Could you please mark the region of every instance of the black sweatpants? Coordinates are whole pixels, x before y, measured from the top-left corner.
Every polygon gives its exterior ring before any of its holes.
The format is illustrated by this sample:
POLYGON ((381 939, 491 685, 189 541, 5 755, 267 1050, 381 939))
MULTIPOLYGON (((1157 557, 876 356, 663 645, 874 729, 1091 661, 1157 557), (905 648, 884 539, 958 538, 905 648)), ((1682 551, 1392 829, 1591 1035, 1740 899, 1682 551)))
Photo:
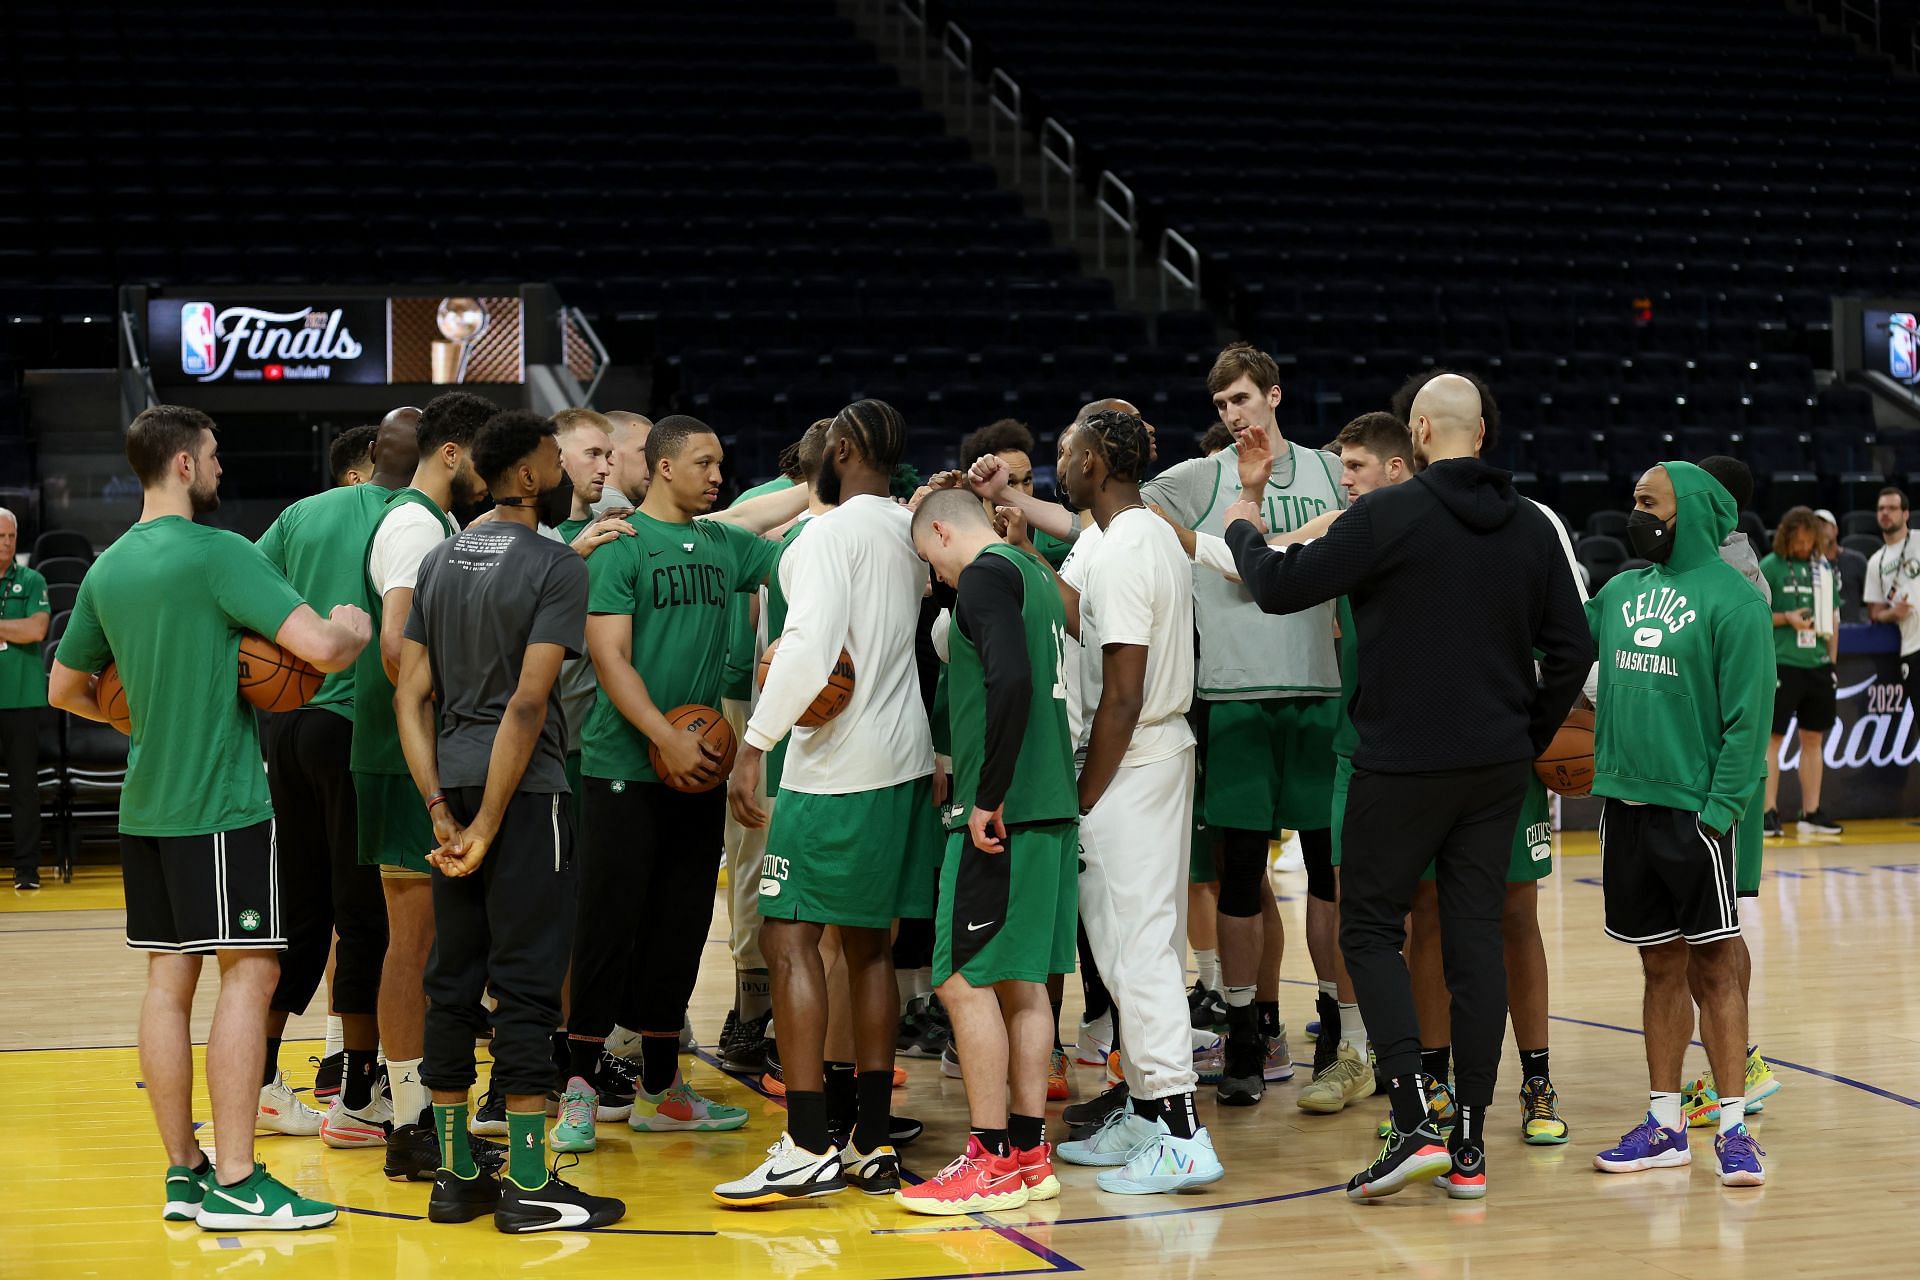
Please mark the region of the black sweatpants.
POLYGON ((584 778, 585 832, 574 943, 568 1030, 575 1037, 604 1040, 618 1020, 636 1032, 679 1033, 694 986, 712 918, 723 840, 726 800, 724 786, 701 793, 682 793, 660 783, 610 781, 584 778))
MULTIPOLYGON (((471 1088, 476 1078, 474 1044, 488 1024, 481 996, 490 989, 498 1002, 492 1018, 493 1088, 510 1095, 547 1094, 553 1078, 552 1033, 560 1018, 560 998, 571 950, 577 876, 574 858, 571 807, 567 795, 519 792, 509 802, 498 834, 476 873, 451 879, 436 870, 430 876, 437 934, 424 979, 428 1005, 421 1079, 430 1089, 457 1091, 471 1088)), ((461 824, 469 822, 484 798, 484 789, 470 786, 447 791, 448 808, 461 824)))
POLYGON ((1508 862, 1532 762, 1523 761, 1462 770, 1414 774, 1382 774, 1356 769, 1351 782, 1342 832, 1341 946, 1381 1068, 1388 1077, 1409 1075, 1420 1066, 1419 1024, 1404 958, 1405 918, 1426 865, 1436 863, 1444 969, 1451 1000, 1455 1083, 1460 1103, 1484 1107, 1492 1102, 1507 1012, 1502 925, 1508 862))
POLYGON ((15 880, 36 879, 39 866, 41 823, 38 771, 40 708, 0 709, 0 746, 8 779, 15 880))
POLYGON ((338 940, 331 1006, 336 1014, 376 1015, 379 985, 389 933, 379 868, 359 865, 356 796, 350 765, 352 722, 328 709, 310 707, 270 716, 267 727, 268 780, 277 820, 283 913, 288 943, 271 1009, 293 1013, 304 1013, 323 976, 335 932, 338 940))

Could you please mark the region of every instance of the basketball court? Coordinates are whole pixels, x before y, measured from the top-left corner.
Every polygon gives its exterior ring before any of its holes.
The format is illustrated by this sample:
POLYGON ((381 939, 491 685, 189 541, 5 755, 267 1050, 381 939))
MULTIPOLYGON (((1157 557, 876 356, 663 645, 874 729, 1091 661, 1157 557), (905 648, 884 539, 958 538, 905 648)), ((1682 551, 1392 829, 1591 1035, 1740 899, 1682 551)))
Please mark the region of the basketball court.
MULTIPOLYGON (((1524 1147, 1517 1136, 1517 1067, 1510 1041, 1489 1139, 1490 1195, 1483 1203, 1456 1202, 1422 1188, 1367 1207, 1346 1202, 1342 1184, 1373 1153, 1380 1098, 1333 1117, 1307 1116, 1292 1105, 1312 1049, 1300 1033, 1313 1002, 1299 907, 1290 905, 1284 1007, 1300 1072, 1245 1112, 1202 1104, 1229 1175, 1203 1195, 1131 1198, 1097 1192, 1091 1171, 1064 1167, 1059 1200, 1011 1213, 940 1222, 855 1193, 768 1211, 730 1212, 711 1203, 707 1189, 752 1167, 783 1126, 781 1105, 705 1060, 690 1067, 701 1089, 754 1113, 739 1133, 654 1138, 613 1123, 569 1178, 630 1205, 620 1227, 588 1235, 499 1236, 488 1221, 437 1227, 424 1221, 428 1185, 387 1182, 378 1151, 330 1151, 316 1139, 262 1134, 258 1152, 287 1183, 337 1202, 346 1210, 332 1227, 309 1233, 218 1235, 159 1220, 160 1153, 143 1097, 133 1034, 145 965, 122 945, 120 887, 113 869, 84 868, 72 884, 0 899, 0 971, 12 975, 0 1035, 0 1126, 22 1141, 0 1172, 0 1275, 67 1277, 193 1268, 196 1274, 491 1276, 541 1269, 570 1278, 629 1275, 888 1278, 1085 1272, 1123 1276, 1371 1275, 1533 1277, 1554 1274, 1912 1276, 1920 1265, 1920 1006, 1920 830, 1900 821, 1855 822, 1843 838, 1774 841, 1748 934, 1754 957, 1753 1032, 1784 1086, 1750 1122, 1769 1156, 1764 1189, 1721 1189, 1710 1168, 1604 1177, 1589 1158, 1639 1119, 1645 1098, 1637 966, 1630 951, 1601 935, 1600 867, 1591 833, 1560 837, 1561 867, 1542 887, 1540 917, 1553 976, 1553 1074, 1573 1139, 1566 1147, 1524 1147)), ((927 1122, 927 1134, 902 1153, 909 1171, 927 1177, 960 1150, 966 1131, 963 1084, 916 1060, 895 1108, 927 1122)), ((692 1010, 703 1039, 716 1034, 730 995, 721 934, 692 1010)), ((310 1085, 322 1027, 317 1009, 290 1027, 281 1061, 292 1084, 310 1085)), ((215 992, 210 964, 197 1010, 196 1039, 203 1039, 215 992)), ((1098 1090, 1098 1071, 1076 1067, 1075 1097, 1098 1090)), ((1283 902, 1300 902, 1304 877, 1278 877, 1283 902)), ((1695 1149, 1711 1152, 1710 1130, 1693 1130, 1695 1149)), ((1069 981, 1068 1037, 1078 986, 1069 981)), ((1705 1066, 1696 1046, 1687 1073, 1705 1066)))

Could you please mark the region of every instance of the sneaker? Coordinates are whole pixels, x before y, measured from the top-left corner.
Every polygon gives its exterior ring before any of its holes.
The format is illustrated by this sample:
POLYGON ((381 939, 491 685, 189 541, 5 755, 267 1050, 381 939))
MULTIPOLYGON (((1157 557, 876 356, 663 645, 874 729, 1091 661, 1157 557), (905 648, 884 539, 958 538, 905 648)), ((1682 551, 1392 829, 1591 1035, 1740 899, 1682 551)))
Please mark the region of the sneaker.
POLYGON ((915 1118, 897 1115, 889 1115, 889 1132, 890 1144, 896 1148, 909 1145, 924 1133, 924 1124, 915 1118))
POLYGON ((1452 1162, 1449 1171, 1435 1178, 1434 1185, 1445 1190, 1450 1199, 1469 1200, 1483 1199, 1487 1192, 1485 1150, 1473 1147, 1463 1147, 1451 1152, 1452 1162))
POLYGON ((895 1191, 895 1201, 908 1210, 922 1214, 950 1216, 1009 1210, 1024 1206, 1030 1198, 1018 1159, 1012 1155, 998 1156, 987 1152, 976 1137, 970 1135, 965 1152, 932 1178, 922 1183, 895 1191))
POLYGON ((17 891, 38 891, 41 887, 41 880, 37 871, 21 875, 16 875, 14 886, 17 891))
POLYGON ((1061 1160, 1073 1165, 1113 1167, 1124 1165, 1140 1147, 1150 1142, 1163 1131, 1158 1122, 1149 1120, 1137 1114, 1129 1107, 1122 1107, 1113 1111, 1088 1138, 1061 1143, 1055 1150, 1061 1160))
POLYGON ((597 1095, 595 1118, 597 1122, 615 1123, 629 1119, 634 1109, 639 1071, 638 1066, 618 1057, 603 1052, 596 1071, 597 1095))
POLYGON ((1051 1051, 1046 1097, 1050 1101, 1063 1101, 1069 1097, 1070 1089, 1065 1050, 1057 1044, 1051 1051))
POLYGON ((903 1057, 931 1059, 940 1057, 952 1037, 950 1029, 943 1020, 933 1013, 933 995, 929 993, 909 1000, 900 1021, 896 1039, 896 1053, 903 1057))
MULTIPOLYGON (((692 1054, 698 1051, 699 1045, 690 1021, 690 1016, 683 1015, 683 1026, 680 1033, 679 1044, 679 1052, 683 1054, 692 1054)), ((624 1214, 624 1205, 621 1210, 624 1214)))
POLYGON ((165 1180, 165 1197, 163 1207, 163 1220, 173 1222, 186 1222, 195 1220, 204 1195, 206 1181, 212 1177, 211 1159, 202 1150, 201 1159, 207 1166, 205 1173, 196 1173, 192 1168, 184 1166, 172 1166, 167 1169, 165 1180))
POLYGON ((480 1105, 470 1118, 468 1128, 470 1134, 491 1137, 505 1137, 508 1133, 505 1104, 505 1093, 490 1086, 480 1105))
MULTIPOLYGON (((1682 1106, 1689 1128, 1717 1127, 1721 1108, 1711 1069, 1702 1076, 1685 1084, 1682 1091, 1682 1106)), ((1756 1049, 1748 1057, 1745 1075, 1746 1088, 1753 1091, 1745 1095, 1744 1115, 1757 1115, 1765 1110, 1765 1100, 1780 1089, 1781 1083, 1756 1049)))
POLYGON ((1051 1145, 1043 1141, 1038 1147, 1024 1151, 1016 1150, 1014 1154, 1020 1166, 1023 1180, 1027 1187, 1029 1203, 1051 1200, 1059 1196, 1061 1188, 1053 1166, 1051 1145))
POLYGON ((761 1089, 771 1097, 783 1099, 786 1095, 786 1088, 776 1042, 769 1041, 767 1055, 767 1069, 761 1079, 761 1089))
POLYGON ((1193 1048, 1193 1067, 1200 1083, 1217 1085, 1221 1080, 1224 1069, 1226 1039, 1216 1034, 1206 1046, 1193 1048))
POLYGON ((317 1068, 312 1094, 317 1101, 331 1101, 342 1089, 346 1057, 344 1050, 321 1058, 311 1057, 307 1060, 317 1068))
POLYGON ((835 1194, 847 1188, 839 1149, 830 1146, 824 1154, 816 1154, 797 1147, 789 1134, 783 1132, 768 1150, 768 1159, 743 1178, 716 1186, 712 1193, 714 1200, 729 1207, 748 1207, 835 1194))
POLYGON ((1292 1079, 1296 1071, 1291 1058, 1290 1047, 1284 1024, 1276 1035, 1264 1037, 1266 1053, 1263 1066, 1263 1077, 1266 1082, 1282 1082, 1292 1079))
POLYGON ((393 1130, 393 1111, 390 1099, 376 1091, 367 1107, 357 1111, 348 1109, 342 1096, 335 1098, 321 1122, 318 1132, 324 1144, 337 1149, 382 1147, 393 1130))
POLYGON ((1251 1037, 1228 1037, 1224 1051, 1224 1063, 1217 1092, 1219 1103, 1230 1106, 1252 1106, 1260 1102, 1264 1091, 1265 1065, 1268 1054, 1266 1040, 1257 1033, 1251 1037))
POLYGON ((472 1178, 462 1178, 446 1168, 437 1170, 428 1206, 428 1220, 435 1223, 464 1223, 497 1211, 501 1190, 499 1179, 489 1172, 479 1170, 472 1178))
POLYGON ((717 1045, 719 1055, 723 1057, 733 1045, 739 1034, 740 1021, 737 1009, 729 1009, 724 1022, 722 1032, 717 1045))
MULTIPOLYGON (((394 1181, 433 1182, 443 1161, 439 1140, 434 1128, 430 1110, 423 1110, 419 1122, 395 1128, 387 1139, 383 1174, 394 1181)), ((478 1138, 469 1133, 466 1138, 470 1153, 480 1170, 498 1175, 507 1162, 505 1146, 478 1138)))
MULTIPOLYGON (((1450 1132, 1455 1126, 1457 1107, 1450 1085, 1444 1082, 1429 1082, 1429 1124, 1444 1134, 1450 1132)), ((1376 1136, 1384 1140, 1392 1134, 1393 1120, 1390 1114, 1378 1124, 1376 1136)), ((1376 1093, 1386 1092, 1378 1088, 1378 1078, 1376 1074, 1376 1093)))
POLYGON ((963 1077, 963 1073, 956 1045, 950 1039, 943 1048, 940 1058, 940 1063, 942 1075, 948 1078, 959 1079, 963 1077))
POLYGON ((1335 1062, 1318 1075, 1299 1094, 1295 1102, 1301 1110, 1317 1114, 1337 1114, 1351 1104, 1374 1095, 1373 1072, 1366 1062, 1364 1054, 1349 1042, 1343 1041, 1337 1046, 1335 1062))
POLYGON ((1830 819, 1819 809, 1811 811, 1802 811, 1797 822, 1798 833, 1804 835, 1810 834, 1833 835, 1843 834, 1844 829, 1840 823, 1830 819))
POLYGON ((1769 809, 1765 811, 1763 822, 1763 838, 1784 838, 1784 831, 1777 810, 1769 809))
POLYGON ((1191 1139, 1177 1137, 1170 1132, 1163 1121, 1155 1121, 1155 1137, 1133 1152, 1122 1167, 1101 1172, 1096 1178, 1099 1189, 1110 1193, 1136 1195, 1178 1192, 1211 1184, 1224 1177, 1224 1169, 1218 1158, 1207 1130, 1201 1126, 1191 1139))
POLYGON ((1187 992, 1191 1025, 1196 1028, 1219 1030, 1226 1025, 1226 1005, 1222 994, 1207 987, 1204 983, 1197 981, 1187 992))
POLYGON ((1109 1088, 1121 1081, 1124 1077, 1120 1054, 1115 1050, 1108 1054, 1106 1062, 1104 1086, 1109 1088))
POLYGON ((1615 1147, 1597 1154, 1594 1158, 1595 1167, 1602 1172, 1619 1173, 1687 1166, 1691 1159, 1685 1129, 1675 1130, 1666 1129, 1649 1113, 1641 1124, 1626 1134, 1615 1147))
POLYGON ((569 1079, 561 1097, 558 1119, 548 1134, 549 1148, 555 1152, 579 1153, 594 1151, 596 1144, 595 1126, 599 1097, 597 1089, 583 1077, 575 1076, 569 1079))
POLYGON ((884 1195, 898 1192, 901 1187, 899 1158, 894 1148, 884 1144, 871 1153, 861 1153, 849 1145, 840 1151, 843 1178, 849 1186, 867 1195, 884 1195))
POLYGON ((1130 1095, 1127 1084, 1123 1081, 1109 1087, 1094 1098, 1065 1107, 1062 1117, 1070 1127, 1070 1137, 1077 1139, 1087 1138, 1113 1114, 1125 1109, 1130 1095))
POLYGON ((1750 1050, 1745 1066, 1745 1082, 1746 1114, 1753 1114, 1763 1109, 1762 1102, 1780 1090, 1782 1083, 1776 1076, 1756 1046, 1750 1050))
POLYGON ((195 1219, 201 1229, 209 1231, 259 1230, 299 1230, 327 1226, 335 1220, 339 1211, 333 1204, 307 1199, 270 1176, 263 1162, 256 1162, 252 1174, 235 1185, 223 1186, 211 1175, 203 1181, 204 1192, 195 1219))
POLYGON ((659 1095, 651 1095, 642 1090, 635 1096, 628 1125, 635 1132, 715 1132, 735 1130, 746 1125, 749 1114, 745 1109, 713 1101, 696 1091, 678 1074, 672 1084, 659 1095))
POLYGON ((589 1230, 610 1225, 624 1217, 627 1206, 619 1199, 591 1195, 563 1180, 556 1166, 542 1186, 524 1190, 509 1177, 500 1179, 500 1192, 494 1215, 496 1229, 507 1234, 525 1234, 553 1230, 589 1230))
POLYGON ((768 1071, 771 1042, 767 1035, 772 1016, 770 1012, 757 1018, 738 1022, 733 1042, 723 1046, 718 1059, 723 1070, 748 1075, 762 1074, 768 1071))
POLYGON ((1428 1182, 1452 1170, 1454 1160, 1438 1130, 1430 1122, 1421 1124, 1410 1132, 1391 1130, 1374 1162, 1351 1179, 1347 1187, 1348 1199, 1366 1201, 1394 1194, 1410 1184, 1428 1182))
POLYGON ((1074 1054, 1075 1063, 1087 1066, 1103 1066, 1114 1047, 1114 1041, 1111 1012, 1093 1020, 1081 1022, 1074 1054))
POLYGON ((295 1136, 316 1136, 320 1131, 324 1116, 299 1098, 286 1084, 282 1075, 277 1071, 272 1082, 262 1087, 259 1093, 255 1129, 295 1136))
POLYGON ((1557 1094, 1548 1079, 1536 1076, 1524 1080, 1520 1095, 1523 1118, 1523 1141, 1530 1145, 1560 1145, 1568 1142, 1570 1130, 1557 1111, 1557 1094))
POLYGON ((1719 1161, 1721 1183, 1725 1186, 1759 1186, 1764 1184, 1765 1175, 1759 1159, 1764 1154, 1743 1122, 1729 1132, 1717 1135, 1714 1148, 1719 1161))

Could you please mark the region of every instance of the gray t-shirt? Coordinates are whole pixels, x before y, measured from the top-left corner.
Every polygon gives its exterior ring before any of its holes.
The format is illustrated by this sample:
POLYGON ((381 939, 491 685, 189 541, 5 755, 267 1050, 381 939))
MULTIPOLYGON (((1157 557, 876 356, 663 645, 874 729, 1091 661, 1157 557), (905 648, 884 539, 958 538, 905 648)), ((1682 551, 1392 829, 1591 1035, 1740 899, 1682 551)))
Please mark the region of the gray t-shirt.
POLYGON ((1771 605, 1771 590, 1760 568, 1750 540, 1744 531, 1737 529, 1721 544, 1720 553, 1722 560, 1740 572, 1771 605))
MULTIPOLYGON (((584 562, 571 548, 515 523, 496 521, 473 527, 442 543, 423 562, 405 635, 427 647, 440 711, 438 762, 442 787, 484 787, 495 734, 519 681, 526 648, 536 643, 558 644, 572 657, 583 653, 589 579, 584 562)), ((567 729, 558 680, 549 694, 546 721, 516 791, 537 794, 568 793, 564 764, 567 729)))

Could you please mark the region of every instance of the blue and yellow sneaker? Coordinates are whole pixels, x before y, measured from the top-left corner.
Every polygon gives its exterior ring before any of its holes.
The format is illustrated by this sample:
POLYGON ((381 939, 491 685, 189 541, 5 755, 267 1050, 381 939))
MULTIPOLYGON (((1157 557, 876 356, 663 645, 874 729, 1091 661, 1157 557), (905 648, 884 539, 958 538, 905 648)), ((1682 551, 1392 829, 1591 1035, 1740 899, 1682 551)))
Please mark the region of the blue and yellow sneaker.
POLYGON ((1567 1142, 1570 1135, 1569 1127, 1557 1112, 1557 1095, 1548 1078, 1537 1076, 1525 1080, 1520 1093, 1523 1121, 1523 1140, 1530 1145, 1559 1145, 1567 1142))
MULTIPOLYGON (((1709 1069, 1703 1076, 1683 1086, 1683 1107, 1689 1127, 1707 1127, 1717 1125, 1720 1113, 1719 1098, 1712 1073, 1709 1069)), ((1755 1046, 1746 1059, 1744 1084, 1746 1089, 1744 1115, 1754 1115, 1763 1112, 1765 1100, 1778 1092, 1782 1084, 1755 1046)))
POLYGON ((1691 1160, 1685 1128, 1674 1130, 1663 1127, 1649 1112, 1644 1121, 1625 1135, 1615 1147, 1597 1154, 1594 1158, 1595 1167, 1602 1172, 1619 1173, 1687 1166, 1691 1160))
POLYGON ((1726 1186, 1759 1186, 1764 1184, 1765 1176, 1759 1157, 1765 1154, 1758 1146, 1743 1123, 1730 1131, 1716 1136, 1715 1148, 1720 1167, 1720 1182, 1726 1186))
MULTIPOLYGON (((1444 1134, 1454 1127, 1457 1115, 1457 1107, 1449 1083, 1436 1081, 1430 1084, 1429 1097, 1430 1123, 1434 1128, 1444 1134)), ((1376 1136, 1384 1141, 1393 1134, 1392 1113, 1377 1126, 1376 1136)))

